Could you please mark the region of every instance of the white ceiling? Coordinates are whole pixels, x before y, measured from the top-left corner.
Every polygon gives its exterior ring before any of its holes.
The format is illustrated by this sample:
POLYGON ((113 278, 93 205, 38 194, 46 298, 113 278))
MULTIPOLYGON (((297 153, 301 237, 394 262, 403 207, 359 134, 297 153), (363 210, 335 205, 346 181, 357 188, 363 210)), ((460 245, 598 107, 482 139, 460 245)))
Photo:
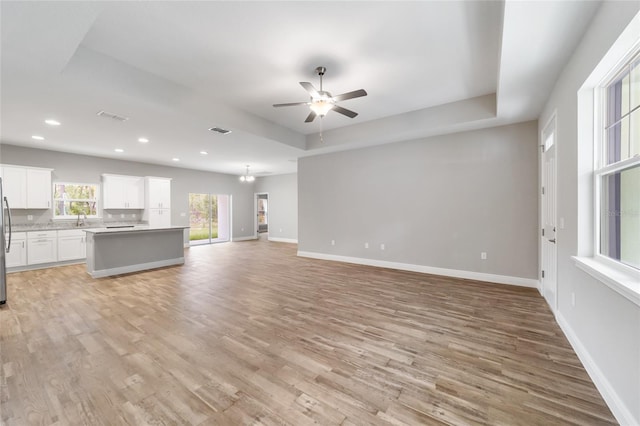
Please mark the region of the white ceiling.
POLYGON ((309 2, 238 1, 124 2, 1 2, 1 88, 0 140, 4 143, 242 175, 247 163, 256 174, 296 172, 296 159, 304 156, 537 118, 550 90, 600 3, 555 1, 495 1, 403 2, 395 1, 309 2), (369 96, 345 101, 340 104, 359 113, 353 120, 331 111, 323 120, 305 123, 308 107, 272 108, 273 103, 308 101, 308 95, 297 82, 308 81, 319 87, 314 68, 326 65, 324 89, 336 94, 364 88, 369 96), (131 118, 124 123, 96 116, 101 109, 131 118), (207 130, 216 125, 233 131, 225 136, 207 130), (43 124, 47 117, 63 122, 58 128, 43 124), (141 135, 150 139, 148 145, 136 142, 141 135), (31 135, 43 135, 46 141, 34 141, 31 135))

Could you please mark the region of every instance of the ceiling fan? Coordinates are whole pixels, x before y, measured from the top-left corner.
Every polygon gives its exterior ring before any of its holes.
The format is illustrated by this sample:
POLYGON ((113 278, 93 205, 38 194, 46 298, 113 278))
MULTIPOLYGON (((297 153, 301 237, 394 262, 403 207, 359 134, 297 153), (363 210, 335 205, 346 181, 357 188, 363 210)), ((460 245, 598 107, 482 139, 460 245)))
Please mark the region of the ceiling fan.
POLYGON ((308 102, 303 102, 276 104, 272 106, 277 107, 307 105, 310 107, 311 111, 304 122, 310 123, 318 116, 322 117, 332 110, 351 118, 357 117, 357 113, 348 109, 338 106, 337 102, 349 99, 366 96, 367 92, 363 89, 356 90, 335 96, 328 92, 323 90, 323 76, 326 71, 325 67, 320 66, 315 69, 320 78, 320 90, 316 90, 312 84, 308 82, 300 82, 300 84, 310 95, 312 99, 308 102))

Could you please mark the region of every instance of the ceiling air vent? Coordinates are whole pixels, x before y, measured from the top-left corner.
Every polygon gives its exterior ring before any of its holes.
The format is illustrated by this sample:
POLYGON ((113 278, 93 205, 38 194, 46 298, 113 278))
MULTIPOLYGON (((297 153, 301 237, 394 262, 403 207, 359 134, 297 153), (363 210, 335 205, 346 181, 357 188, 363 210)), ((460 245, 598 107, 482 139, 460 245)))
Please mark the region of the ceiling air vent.
POLYGON ((224 129, 219 127, 213 127, 208 129, 211 131, 217 132, 224 135, 231 133, 231 130, 224 129))
POLYGON ((98 111, 97 116, 108 118, 118 121, 123 122, 129 120, 129 117, 122 116, 104 111, 98 111))

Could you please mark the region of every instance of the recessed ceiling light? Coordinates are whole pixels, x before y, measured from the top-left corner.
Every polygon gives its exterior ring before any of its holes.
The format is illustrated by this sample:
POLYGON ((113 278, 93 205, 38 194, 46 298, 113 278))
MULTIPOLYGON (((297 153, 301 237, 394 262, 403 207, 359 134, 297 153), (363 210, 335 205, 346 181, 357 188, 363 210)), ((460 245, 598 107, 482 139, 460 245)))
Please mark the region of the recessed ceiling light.
POLYGON ((41 136, 37 135, 34 135, 33 134, 32 139, 36 140, 41 141, 45 140, 45 138, 41 136))
POLYGON ((53 119, 47 119, 46 118, 45 123, 51 126, 58 126, 62 124, 58 121, 53 119))
POLYGON ((148 143, 149 141, 149 139, 142 137, 141 136, 138 140, 138 142, 143 143, 148 143))
POLYGON ((181 160, 178 158, 172 158, 172 161, 177 162, 181 160))
POLYGON ((208 152, 206 151, 200 151, 200 154, 203 155, 208 155, 208 152))
POLYGON ((114 148, 114 151, 120 153, 124 152, 124 150, 120 148, 116 148, 115 150, 114 148))

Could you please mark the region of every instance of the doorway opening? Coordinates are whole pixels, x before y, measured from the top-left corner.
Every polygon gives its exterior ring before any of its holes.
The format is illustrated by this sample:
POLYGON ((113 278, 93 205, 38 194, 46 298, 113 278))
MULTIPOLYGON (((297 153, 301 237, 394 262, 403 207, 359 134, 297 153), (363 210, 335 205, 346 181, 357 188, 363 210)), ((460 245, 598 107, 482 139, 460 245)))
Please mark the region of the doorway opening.
POLYGON ((219 242, 226 242, 230 240, 230 196, 225 194, 213 194, 189 193, 190 226, 189 235, 190 245, 209 244, 219 242))
POLYGON ((267 236, 268 238, 269 224, 268 199, 268 193, 257 193, 255 201, 256 211, 256 222, 255 227, 257 237, 267 236))

